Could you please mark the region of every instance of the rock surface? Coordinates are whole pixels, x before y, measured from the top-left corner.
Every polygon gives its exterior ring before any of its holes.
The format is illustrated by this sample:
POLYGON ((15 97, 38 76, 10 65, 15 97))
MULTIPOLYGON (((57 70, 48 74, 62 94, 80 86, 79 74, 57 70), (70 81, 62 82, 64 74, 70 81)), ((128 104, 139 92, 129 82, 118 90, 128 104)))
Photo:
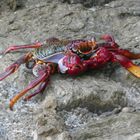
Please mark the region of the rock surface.
MULTIPOLYGON (((20 70, 5 80, 0 82, 0 140, 73 140, 127 140, 136 140, 140 138, 140 85, 140 80, 134 77, 124 69, 114 64, 108 64, 105 68, 98 70, 76 77, 72 77, 60 74, 52 76, 51 83, 46 89, 43 95, 41 94, 32 99, 31 101, 27 102, 20 100, 15 106, 14 111, 10 111, 8 107, 9 100, 29 83, 35 77, 23 66, 21 66, 20 70)), ((92 0, 87 1, 79 0, 64 0, 60 1, 40 0, 6 0, 8 1, 0 0, 0 42, 1 46, 0 51, 13 44, 26 44, 54 36, 60 38, 66 38, 70 39, 79 38, 89 38, 93 36, 99 36, 106 33, 112 34, 115 38, 117 42, 122 48, 126 48, 136 52, 140 52, 140 4, 139 0, 129 0, 125 1, 121 0, 114 1, 108 0, 98 0, 100 1, 92 0)), ((1 71, 9 65, 21 55, 27 51, 8 54, 5 57, 1 58, 0 71, 1 71)), ((138 64, 139 64, 139 61, 134 61, 138 64)))
POLYGON ((97 6, 97 5, 101 6, 114 0, 61 0, 62 2, 66 2, 70 4, 76 4, 80 3, 84 6, 89 8, 93 6, 97 6))

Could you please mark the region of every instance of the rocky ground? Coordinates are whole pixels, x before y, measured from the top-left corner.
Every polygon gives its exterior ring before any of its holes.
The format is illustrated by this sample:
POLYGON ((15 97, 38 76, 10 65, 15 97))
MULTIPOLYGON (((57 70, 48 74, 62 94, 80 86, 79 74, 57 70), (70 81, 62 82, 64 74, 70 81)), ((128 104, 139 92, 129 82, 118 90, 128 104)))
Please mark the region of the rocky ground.
MULTIPOLYGON (((39 95, 28 102, 25 102, 21 100, 14 106, 14 111, 10 111, 8 107, 9 100, 29 83, 34 77, 24 66, 21 66, 20 70, 5 80, 0 82, 0 140, 103 140, 136 140, 140 139, 140 80, 133 76, 117 64, 109 64, 104 69, 98 70, 76 77, 71 77, 64 75, 56 75, 52 76, 51 81, 44 94, 39 95)), ((75 38, 89 38, 93 36, 99 36, 106 33, 110 33, 115 37, 116 41, 122 48, 126 48, 136 52, 140 52, 140 0, 118 0, 114 1, 108 0, 84 0, 59 0, 61 1, 53 0, 0 0, 0 51, 11 45, 16 44, 25 44, 48 38, 54 36, 60 38, 74 39, 75 38)), ((7 56, 1 58, 0 71, 10 64, 26 51, 5 55, 7 56)), ((138 64, 139 64, 139 61, 134 61, 138 64)))

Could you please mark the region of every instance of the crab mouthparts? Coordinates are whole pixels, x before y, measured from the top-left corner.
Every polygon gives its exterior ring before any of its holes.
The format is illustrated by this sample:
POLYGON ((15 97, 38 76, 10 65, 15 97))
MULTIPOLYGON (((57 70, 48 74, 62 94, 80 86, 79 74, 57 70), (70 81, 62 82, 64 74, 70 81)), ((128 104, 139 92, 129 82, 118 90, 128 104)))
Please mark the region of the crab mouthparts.
POLYGON ((93 47, 82 46, 79 48, 79 52, 83 54, 88 54, 92 52, 93 48, 93 47))

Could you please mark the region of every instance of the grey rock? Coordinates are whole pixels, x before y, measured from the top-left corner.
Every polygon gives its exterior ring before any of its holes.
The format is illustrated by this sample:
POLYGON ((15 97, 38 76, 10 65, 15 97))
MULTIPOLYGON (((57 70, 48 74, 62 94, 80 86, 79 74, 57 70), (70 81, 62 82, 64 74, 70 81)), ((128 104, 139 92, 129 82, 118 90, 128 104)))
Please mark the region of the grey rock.
POLYGON ((7 134, 5 129, 3 125, 0 123, 0 140, 8 140, 7 134))
MULTIPOLYGON (((122 139, 134 140, 140 137, 139 128, 140 116, 139 112, 140 98, 140 93, 139 80, 134 77, 123 68, 117 65, 108 64, 105 68, 84 74, 82 76, 72 77, 65 75, 55 75, 51 77, 51 83, 43 94, 37 96, 29 102, 26 103, 21 100, 16 104, 13 112, 9 111, 8 107, 10 98, 11 98, 24 88, 34 78, 30 71, 28 71, 23 65, 19 71, 15 73, 5 80, 0 82, 0 124, 4 124, 0 129, 2 138, 6 136, 13 140, 64 140, 95 140, 93 139, 100 140, 115 140, 122 139), (134 109, 129 108, 130 106, 134 109)), ((139 0, 129 0, 125 1, 121 0, 113 1, 102 0, 98 1, 94 0, 85 1, 81 0, 77 1, 70 0, 63 3, 57 0, 52 1, 48 0, 33 0, 21 1, 21 8, 16 9, 20 0, 11 1, 11 8, 13 8, 14 12, 11 11, 7 5, 7 1, 1 0, 0 3, 0 42, 1 46, 0 51, 11 45, 18 44, 27 44, 48 38, 54 36, 54 37, 71 39, 80 38, 90 38, 97 35, 97 39, 101 35, 107 33, 114 35, 116 41, 122 48, 126 49, 126 48, 137 53, 140 48, 140 29, 139 10, 140 4, 139 0), (82 4, 91 8, 86 8, 81 5, 82 4)), ((4 69, 20 56, 27 52, 27 49, 23 52, 19 52, 7 55, 1 58, 0 71, 4 69)), ((139 63, 138 59, 135 63, 139 63)))
POLYGON ((100 119, 95 121, 91 121, 84 127, 80 131, 78 130, 73 131, 72 134, 74 140, 99 140, 103 139, 108 140, 115 140, 122 139, 120 140, 130 139, 134 140, 140 136, 139 134, 140 126, 139 128, 140 123, 139 116, 140 114, 138 113, 120 113, 119 115, 115 116, 114 115, 106 118, 100 119), (133 129, 134 125, 136 129, 133 129))
POLYGON ((53 79, 52 80, 51 88, 48 89, 47 92, 49 94, 55 93, 55 95, 57 98, 59 106, 60 111, 61 110, 63 109, 70 110, 73 108, 79 107, 88 108, 91 112, 98 113, 112 110, 119 105, 124 106, 127 104, 127 100, 125 97, 126 92, 120 84, 113 81, 104 80, 99 78, 100 77, 83 75, 82 77, 78 77, 74 79, 73 79, 69 77, 66 80, 66 78, 58 80, 60 79, 57 78, 57 80, 53 79), (108 83, 107 85, 104 83, 108 83), (88 84, 87 82, 88 80, 88 84))
POLYGON ((126 113, 130 113, 135 111, 135 108, 131 107, 124 107, 122 110, 122 112, 126 113))
POLYGON ((61 0, 62 2, 66 2, 70 4, 75 4, 80 3, 84 5, 86 7, 92 7, 94 4, 94 6, 99 5, 101 6, 114 0, 61 0))
POLYGON ((69 133, 65 131, 65 125, 63 119, 57 114, 55 110, 54 110, 56 106, 56 102, 54 98, 50 96, 49 98, 45 100, 41 106, 42 107, 38 110, 42 110, 42 111, 37 117, 37 125, 38 123, 36 130, 34 134, 34 140, 47 140, 52 139, 56 140, 59 139, 63 139, 70 140, 70 138, 69 133))

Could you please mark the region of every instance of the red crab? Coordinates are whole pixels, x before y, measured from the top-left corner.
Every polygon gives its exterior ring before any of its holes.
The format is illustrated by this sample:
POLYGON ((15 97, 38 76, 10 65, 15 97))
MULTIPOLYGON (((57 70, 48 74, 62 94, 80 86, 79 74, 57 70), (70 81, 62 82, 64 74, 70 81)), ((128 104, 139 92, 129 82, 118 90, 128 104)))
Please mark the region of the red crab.
POLYGON ((111 36, 107 34, 100 37, 104 41, 100 42, 96 42, 95 38, 93 38, 89 40, 60 40, 56 38, 50 38, 46 40, 45 41, 27 45, 13 46, 10 47, 1 53, 1 54, 5 54, 11 52, 18 51, 16 50, 23 49, 34 48, 34 51, 32 51, 26 54, 21 57, 11 65, 10 66, 6 68, 4 72, 0 73, 0 81, 4 79, 8 76, 13 73, 18 69, 21 64, 26 64, 27 68, 32 69, 33 73, 36 77, 36 79, 34 80, 24 89, 10 100, 10 106, 9 104, 11 111, 13 108, 13 106, 17 101, 20 98, 24 95, 31 89, 37 86, 38 86, 37 90, 36 90, 30 95, 25 97, 25 100, 29 100, 32 97, 39 93, 44 91, 46 86, 47 86, 50 76, 55 73, 61 73, 68 74, 74 76, 83 73, 88 70, 91 69, 99 68, 101 67, 108 62, 117 62, 134 75, 139 78, 140 78, 140 67, 134 64, 131 60, 140 58, 140 54, 135 54, 127 50, 121 49, 112 36, 111 36))

